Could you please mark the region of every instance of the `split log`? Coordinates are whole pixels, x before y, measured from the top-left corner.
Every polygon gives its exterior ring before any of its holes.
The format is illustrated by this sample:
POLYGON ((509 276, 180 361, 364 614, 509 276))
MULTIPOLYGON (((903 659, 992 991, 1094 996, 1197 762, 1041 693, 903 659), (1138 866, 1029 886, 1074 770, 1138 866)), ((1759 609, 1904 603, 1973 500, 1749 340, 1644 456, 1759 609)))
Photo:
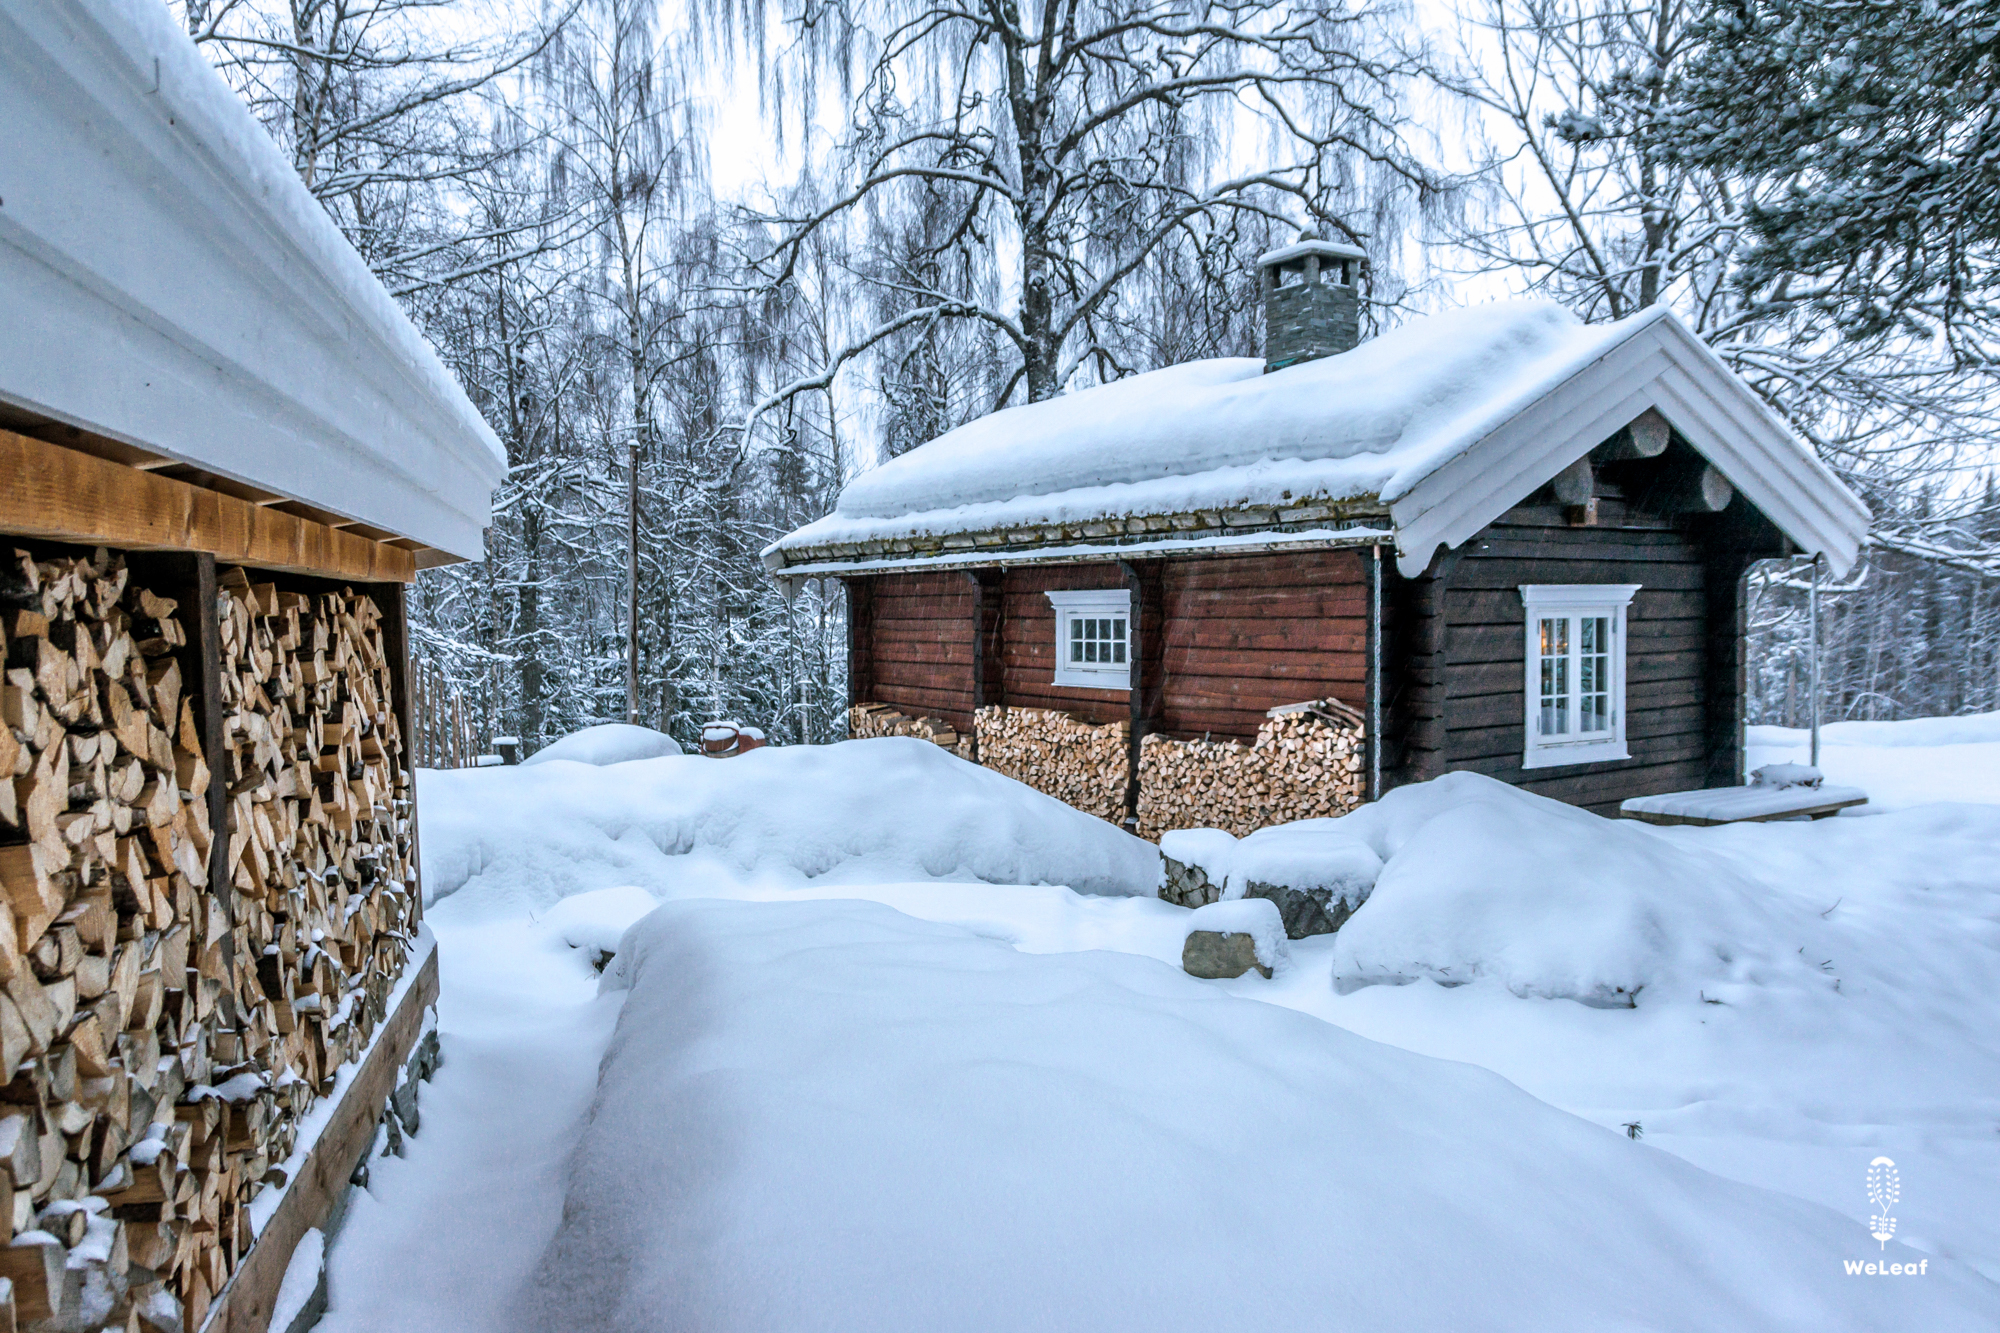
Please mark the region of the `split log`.
POLYGON ((222 571, 219 605, 224 750, 209 754, 197 719, 185 608, 157 589, 134 585, 121 556, 103 552, 41 561, 17 550, 0 570, 0 789, 0 1168, 11 1194, 11 1245, 0 1252, 21 1320, 58 1320, 69 1253, 84 1242, 114 1301, 110 1324, 170 1306, 180 1327, 197 1327, 252 1240, 248 1204, 281 1179, 303 1117, 380 1024, 418 914, 409 820, 411 790, 379 608, 361 593, 285 591, 236 569, 222 571), (211 827, 206 793, 218 782, 230 796, 224 827, 211 827))

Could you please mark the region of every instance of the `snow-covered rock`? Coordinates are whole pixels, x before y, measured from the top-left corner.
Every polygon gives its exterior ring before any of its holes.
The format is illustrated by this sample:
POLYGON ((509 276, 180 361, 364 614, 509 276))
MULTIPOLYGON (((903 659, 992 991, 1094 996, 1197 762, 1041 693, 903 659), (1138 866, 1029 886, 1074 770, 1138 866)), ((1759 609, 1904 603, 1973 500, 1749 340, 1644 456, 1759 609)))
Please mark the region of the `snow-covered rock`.
POLYGON ((650 728, 624 723, 609 723, 586 727, 544 748, 522 761, 523 767, 557 761, 566 761, 601 766, 682 754, 682 747, 669 736, 650 728))
POLYGON ((1289 960, 1286 928, 1275 903, 1262 898, 1221 901, 1195 909, 1190 915, 1182 958, 1183 970, 1194 976, 1206 978, 1229 978, 1239 976, 1254 967, 1267 978, 1289 960))

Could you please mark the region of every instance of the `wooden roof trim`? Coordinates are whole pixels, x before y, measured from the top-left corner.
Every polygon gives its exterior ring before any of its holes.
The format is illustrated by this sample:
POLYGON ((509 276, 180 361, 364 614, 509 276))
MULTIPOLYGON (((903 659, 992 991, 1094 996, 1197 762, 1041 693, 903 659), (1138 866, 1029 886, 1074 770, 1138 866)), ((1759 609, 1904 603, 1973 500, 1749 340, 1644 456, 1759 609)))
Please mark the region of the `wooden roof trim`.
POLYGON ((851 560, 830 560, 790 565, 772 571, 781 580, 864 575, 922 569, 1005 568, 1044 565, 1113 563, 1122 560, 1282 553, 1289 551, 1369 546, 1394 542, 1394 533, 1386 527, 1354 526, 1350 527, 1158 537, 1152 540, 1126 543, 1082 544, 1035 550, 989 550, 851 560))
POLYGON ((786 548, 774 544, 763 552, 764 565, 774 574, 787 575, 799 567, 861 567, 886 561, 1004 564, 1049 562, 1037 553, 1092 544, 1123 546, 1184 538, 1197 540, 1226 534, 1279 533, 1361 526, 1387 517, 1388 509, 1370 496, 1340 500, 1306 499, 1284 505, 1109 517, 1061 524, 1036 524, 997 530, 914 535, 786 548))
POLYGON ((133 550, 190 550, 211 552, 220 560, 262 568, 357 581, 412 582, 421 558, 408 550, 154 472, 0 429, 0 475, 18 479, 0 490, 0 533, 133 550))

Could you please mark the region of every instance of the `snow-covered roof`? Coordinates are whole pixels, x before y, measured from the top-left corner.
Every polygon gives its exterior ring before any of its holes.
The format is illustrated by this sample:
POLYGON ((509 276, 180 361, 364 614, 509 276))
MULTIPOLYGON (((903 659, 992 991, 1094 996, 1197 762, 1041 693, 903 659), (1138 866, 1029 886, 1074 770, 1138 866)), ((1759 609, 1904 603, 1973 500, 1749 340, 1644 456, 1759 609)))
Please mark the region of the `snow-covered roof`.
POLYGON ((1586 325, 1552 302, 1512 300, 1417 319, 1343 353, 1266 373, 1259 359, 1216 359, 1188 363, 981 418, 858 477, 843 490, 834 512, 773 544, 766 562, 790 575, 1006 548, 1032 531, 1041 542, 1102 536, 1143 545, 1154 532, 1186 538, 1182 515, 1234 516, 1252 510, 1271 521, 1393 530, 1404 573, 1421 573, 1438 545, 1457 546, 1650 407, 1655 408, 1805 553, 1823 552, 1837 571, 1851 565, 1868 524, 1867 510, 1790 430, 1672 314, 1659 307, 1616 323, 1586 325))
POLYGON ((0 0, 0 255, 0 402, 461 557, 480 556, 492 490, 504 474, 505 452, 453 377, 335 226, 261 127, 157 0, 0 0))

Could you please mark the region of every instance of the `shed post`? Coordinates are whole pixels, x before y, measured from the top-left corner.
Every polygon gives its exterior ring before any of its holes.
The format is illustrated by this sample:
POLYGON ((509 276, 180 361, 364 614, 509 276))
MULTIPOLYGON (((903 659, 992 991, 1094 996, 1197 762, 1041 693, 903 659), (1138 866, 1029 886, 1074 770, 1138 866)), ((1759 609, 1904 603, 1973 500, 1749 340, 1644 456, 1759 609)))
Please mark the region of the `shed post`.
POLYGON ((1368 571, 1367 635, 1367 653, 1365 681, 1365 721, 1364 750, 1366 757, 1366 800, 1373 801, 1381 797, 1382 768, 1383 588, 1382 549, 1380 543, 1371 544, 1368 571))
POLYGON ((1816 552, 1812 559, 1808 604, 1809 612, 1809 672, 1810 764, 1817 769, 1820 761, 1821 689, 1819 615, 1819 572, 1822 556, 1816 552))
POLYGON ((1136 834, 1140 787, 1140 760, 1145 718, 1142 621, 1143 585, 1139 573, 1129 561, 1120 560, 1119 568, 1128 592, 1128 705, 1127 782, 1123 828, 1136 834))

